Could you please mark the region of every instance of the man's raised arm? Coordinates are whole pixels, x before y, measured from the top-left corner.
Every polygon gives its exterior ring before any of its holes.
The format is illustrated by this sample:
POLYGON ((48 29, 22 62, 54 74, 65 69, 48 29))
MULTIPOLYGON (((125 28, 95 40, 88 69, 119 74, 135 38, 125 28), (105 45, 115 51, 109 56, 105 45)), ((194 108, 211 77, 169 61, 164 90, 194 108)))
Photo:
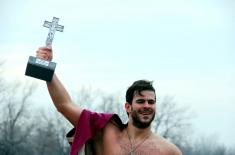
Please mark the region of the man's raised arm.
POLYGON ((55 74, 54 75, 52 81, 47 83, 48 90, 54 104, 57 110, 61 113, 62 113, 75 127, 78 122, 80 115, 82 111, 82 108, 74 104, 70 96, 64 87, 55 74))
MULTIPOLYGON (((57 110, 61 113, 75 126, 77 124, 82 111, 82 108, 74 104, 70 96, 67 91, 63 85, 57 77, 55 73, 54 75, 51 82, 47 82, 47 85, 49 93, 54 104, 57 110)), ((42 59, 51 61, 52 59, 52 49, 49 47, 40 47, 37 51, 37 57, 41 58, 42 59)))

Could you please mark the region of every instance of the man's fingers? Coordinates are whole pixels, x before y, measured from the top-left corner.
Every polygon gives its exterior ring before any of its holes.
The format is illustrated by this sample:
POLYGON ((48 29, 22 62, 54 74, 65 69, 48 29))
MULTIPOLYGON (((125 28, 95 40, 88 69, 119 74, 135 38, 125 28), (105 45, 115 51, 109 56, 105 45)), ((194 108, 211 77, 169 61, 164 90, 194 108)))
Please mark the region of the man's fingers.
POLYGON ((50 52, 43 50, 40 49, 36 51, 37 53, 44 54, 49 54, 50 52))
POLYGON ((48 60, 48 55, 44 53, 37 53, 36 57, 43 59, 48 60))
POLYGON ((43 50, 51 52, 52 51, 52 47, 50 46, 45 46, 43 47, 39 47, 39 50, 43 50))
POLYGON ((36 55, 37 57, 42 59, 51 61, 52 59, 52 52, 47 50, 44 49, 46 48, 40 48, 36 51, 36 55))

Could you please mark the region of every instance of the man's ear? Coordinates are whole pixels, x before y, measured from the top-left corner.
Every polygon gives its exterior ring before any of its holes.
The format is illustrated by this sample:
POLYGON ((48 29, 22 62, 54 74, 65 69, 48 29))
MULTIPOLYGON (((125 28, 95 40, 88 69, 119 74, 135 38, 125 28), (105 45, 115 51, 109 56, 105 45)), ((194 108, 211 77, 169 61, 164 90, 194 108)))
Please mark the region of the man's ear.
POLYGON ((129 113, 131 112, 131 105, 127 102, 126 101, 125 106, 126 112, 129 113))

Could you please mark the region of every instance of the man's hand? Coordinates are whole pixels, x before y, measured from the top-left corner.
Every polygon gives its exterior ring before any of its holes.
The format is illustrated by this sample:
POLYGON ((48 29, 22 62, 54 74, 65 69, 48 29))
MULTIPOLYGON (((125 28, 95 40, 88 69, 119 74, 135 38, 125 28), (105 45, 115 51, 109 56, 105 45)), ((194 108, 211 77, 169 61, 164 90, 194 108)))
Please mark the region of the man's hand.
POLYGON ((40 58, 44 60, 51 61, 53 57, 53 53, 52 48, 51 46, 45 46, 43 47, 39 47, 37 51, 36 52, 36 57, 40 58))

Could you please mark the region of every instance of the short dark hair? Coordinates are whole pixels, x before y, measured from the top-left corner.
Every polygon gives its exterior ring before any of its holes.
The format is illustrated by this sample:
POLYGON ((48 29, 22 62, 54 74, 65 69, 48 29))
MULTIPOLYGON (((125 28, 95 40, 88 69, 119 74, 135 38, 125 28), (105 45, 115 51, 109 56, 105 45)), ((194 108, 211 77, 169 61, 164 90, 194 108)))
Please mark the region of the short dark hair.
POLYGON ((141 92, 145 90, 149 90, 154 92, 155 94, 155 90, 153 86, 152 85, 153 81, 143 80, 140 80, 136 81, 127 89, 126 94, 126 103, 127 101, 130 105, 132 102, 133 98, 136 93, 140 95, 141 95, 141 92))

